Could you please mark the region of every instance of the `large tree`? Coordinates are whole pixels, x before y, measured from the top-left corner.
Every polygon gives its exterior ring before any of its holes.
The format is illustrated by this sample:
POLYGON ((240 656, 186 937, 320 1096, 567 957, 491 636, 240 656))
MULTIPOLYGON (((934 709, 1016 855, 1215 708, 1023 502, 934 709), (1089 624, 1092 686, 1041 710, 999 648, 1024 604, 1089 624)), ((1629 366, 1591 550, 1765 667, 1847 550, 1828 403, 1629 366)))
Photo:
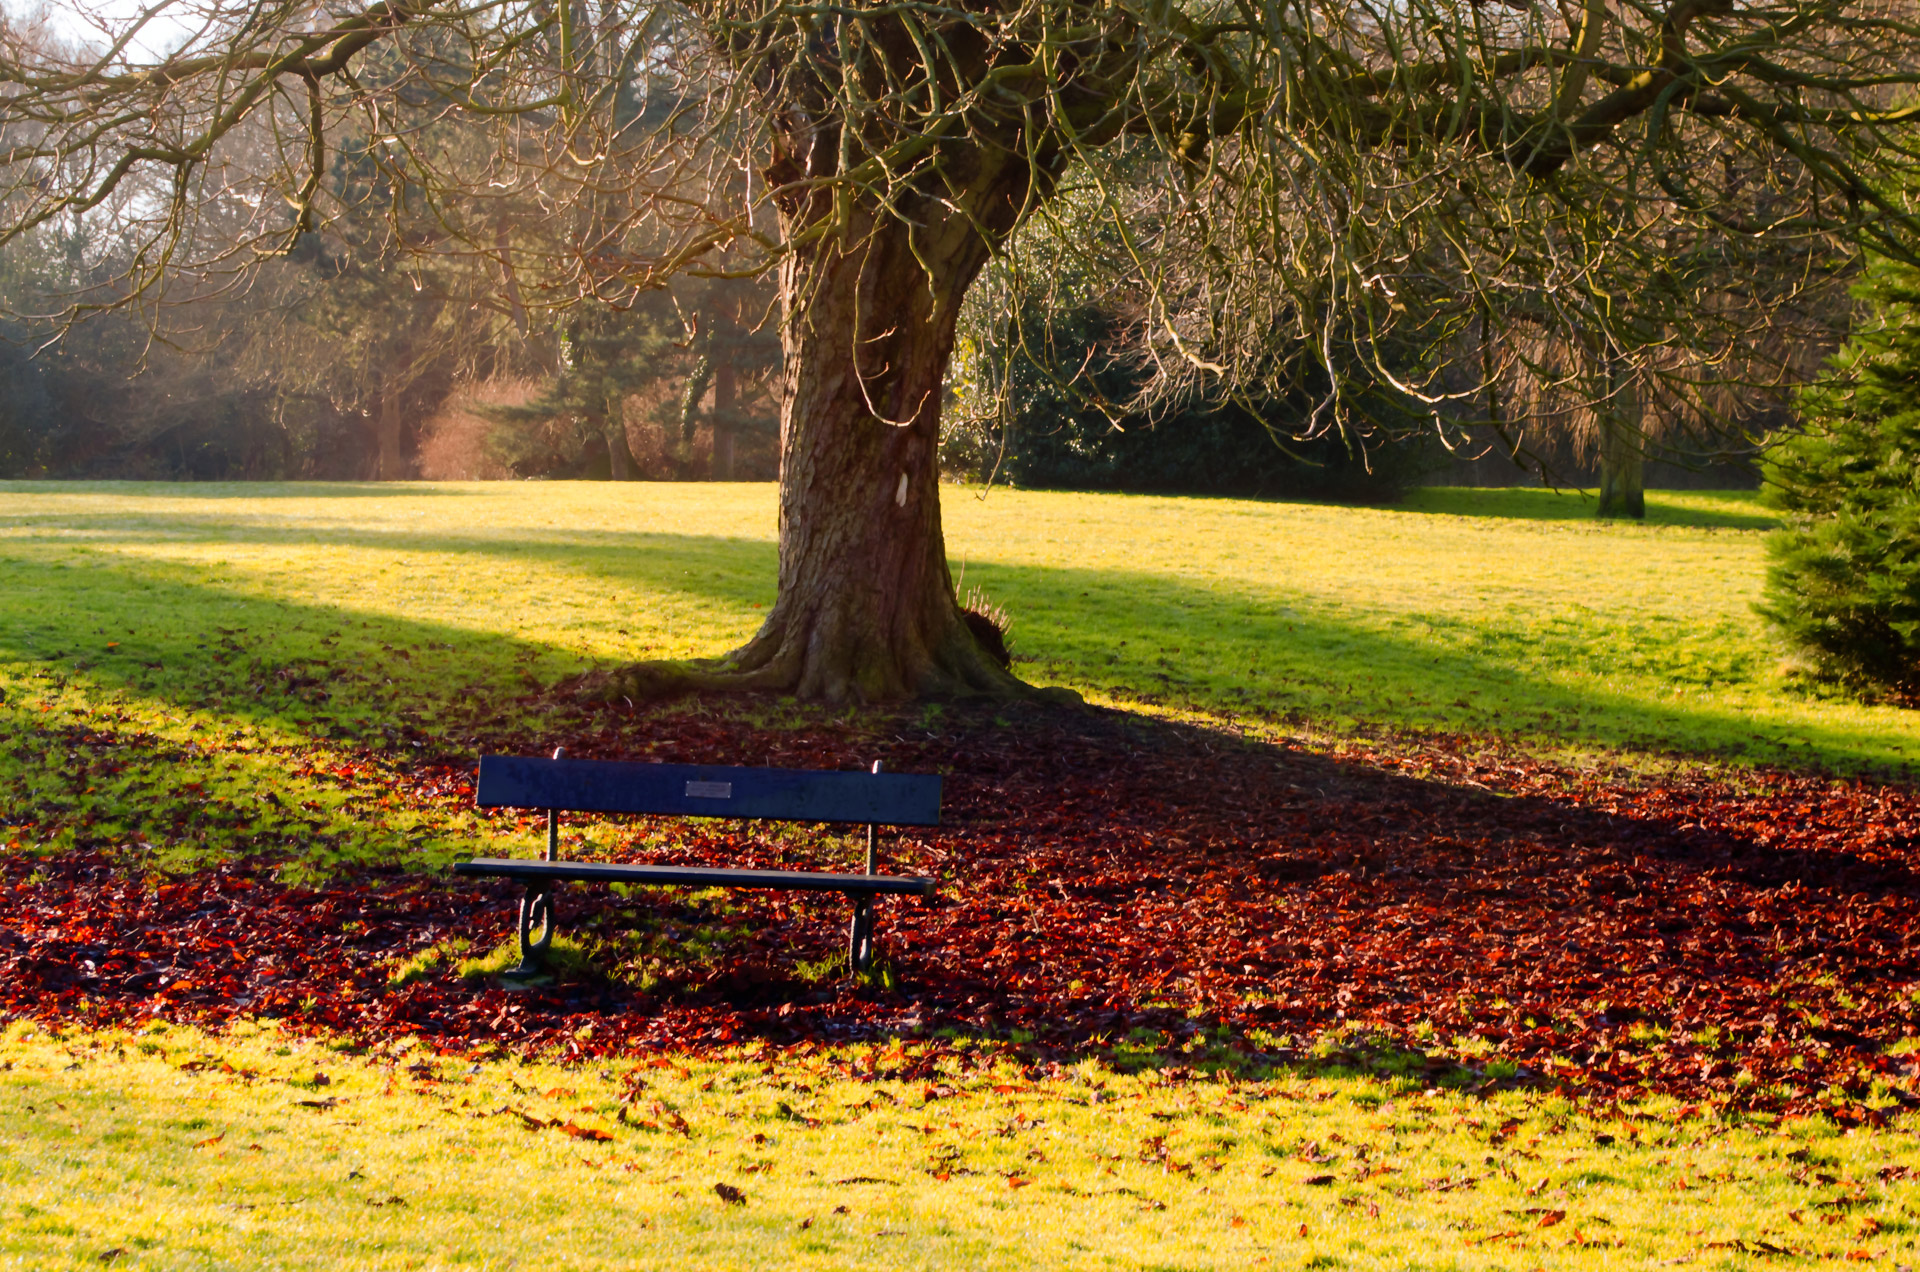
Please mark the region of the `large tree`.
POLYGON ((328 233, 327 154, 343 138, 389 167, 405 197, 400 247, 489 258, 524 307, 623 303, 677 271, 778 274, 784 356, 778 598, 758 636, 713 666, 636 671, 635 681, 776 688, 829 699, 1026 690, 977 643, 955 602, 942 539, 936 458, 943 386, 962 298, 987 261, 1066 196, 1110 225, 1141 290, 1141 354, 1168 384, 1265 392, 1300 347, 1324 354, 1334 415, 1351 362, 1416 399, 1445 397, 1378 354, 1395 330, 1441 350, 1507 289, 1606 298, 1611 331, 1632 340, 1638 250, 1617 274, 1606 251, 1568 252, 1556 227, 1579 223, 1583 250, 1657 222, 1676 251, 1711 242, 1865 243, 1910 260, 1916 228, 1889 175, 1914 163, 1911 96, 1920 78, 1920 20, 1906 0, 1396 0, 415 0, 350 7, 324 0, 161 0, 72 54, 14 27, 0 49, 1 207, 16 231, 110 206, 145 239, 118 299, 151 295, 180 272, 213 274, 328 233), (115 191, 137 176, 164 195, 114 204, 115 191))

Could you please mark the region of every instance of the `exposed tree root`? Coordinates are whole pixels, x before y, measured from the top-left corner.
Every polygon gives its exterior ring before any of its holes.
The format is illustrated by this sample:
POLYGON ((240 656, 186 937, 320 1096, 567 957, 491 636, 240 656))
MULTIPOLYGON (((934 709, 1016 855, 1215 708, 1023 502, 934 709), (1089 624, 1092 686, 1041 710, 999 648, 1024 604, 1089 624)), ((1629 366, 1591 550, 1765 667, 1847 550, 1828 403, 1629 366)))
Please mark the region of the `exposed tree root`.
POLYGON ((563 686, 578 696, 601 701, 656 701, 694 693, 773 693, 832 703, 972 699, 1020 700, 1072 705, 1085 702, 1080 693, 1062 686, 1035 686, 1017 677, 960 622, 938 650, 916 657, 822 657, 821 641, 768 640, 768 628, 740 649, 714 659, 650 660, 585 673, 563 686))

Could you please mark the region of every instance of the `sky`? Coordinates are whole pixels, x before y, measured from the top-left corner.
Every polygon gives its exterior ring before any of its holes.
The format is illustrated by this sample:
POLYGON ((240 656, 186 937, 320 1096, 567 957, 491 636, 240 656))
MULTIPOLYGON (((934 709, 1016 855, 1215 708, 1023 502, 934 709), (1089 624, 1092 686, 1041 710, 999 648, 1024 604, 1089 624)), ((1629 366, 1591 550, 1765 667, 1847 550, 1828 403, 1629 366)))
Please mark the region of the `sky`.
POLYGON ((24 3, 20 0, 0 0, 10 18, 23 21, 39 15, 64 39, 103 48, 109 41, 105 31, 122 29, 148 7, 158 4, 162 9, 136 39, 129 53, 139 61, 152 60, 178 44, 194 29, 190 19, 195 6, 187 0, 150 0, 144 5, 137 0, 43 0, 39 3, 24 3))

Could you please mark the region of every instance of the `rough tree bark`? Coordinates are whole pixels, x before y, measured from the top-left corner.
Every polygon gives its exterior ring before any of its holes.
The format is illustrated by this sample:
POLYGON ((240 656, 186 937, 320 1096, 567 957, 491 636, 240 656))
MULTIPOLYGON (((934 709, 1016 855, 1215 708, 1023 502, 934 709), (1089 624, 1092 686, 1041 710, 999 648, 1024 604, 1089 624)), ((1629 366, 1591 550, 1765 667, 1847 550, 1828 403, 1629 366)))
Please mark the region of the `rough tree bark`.
MULTIPOLYGON (((968 209, 956 212, 929 198, 890 216, 856 205, 841 228, 790 257, 781 271, 783 371, 780 453, 779 573, 777 599, 761 630, 746 646, 709 664, 641 664, 613 678, 616 691, 651 693, 687 688, 771 689, 832 702, 971 695, 1078 697, 1070 691, 1035 689, 1012 675, 983 649, 963 620, 948 567, 940 514, 938 451, 942 390, 962 299, 991 253, 988 237, 1010 230, 1031 172, 1022 157, 1011 157, 1008 175, 968 209)), ((818 206, 788 216, 823 215, 818 206)))

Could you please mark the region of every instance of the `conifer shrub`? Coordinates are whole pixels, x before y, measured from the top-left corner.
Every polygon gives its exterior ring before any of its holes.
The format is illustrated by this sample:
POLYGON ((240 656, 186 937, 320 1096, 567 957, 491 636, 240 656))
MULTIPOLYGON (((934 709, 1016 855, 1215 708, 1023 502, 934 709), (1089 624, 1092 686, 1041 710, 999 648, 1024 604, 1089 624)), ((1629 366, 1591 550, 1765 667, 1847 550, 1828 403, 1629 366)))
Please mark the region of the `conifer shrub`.
POLYGON ((1764 599, 1758 608, 1810 662, 1814 677, 1875 696, 1920 702, 1920 324, 1920 273, 1882 265, 1859 292, 1868 305, 1864 320, 1821 377, 1798 397, 1801 426, 1775 444, 1764 467, 1766 500, 1783 514, 1784 527, 1771 537, 1764 599))

